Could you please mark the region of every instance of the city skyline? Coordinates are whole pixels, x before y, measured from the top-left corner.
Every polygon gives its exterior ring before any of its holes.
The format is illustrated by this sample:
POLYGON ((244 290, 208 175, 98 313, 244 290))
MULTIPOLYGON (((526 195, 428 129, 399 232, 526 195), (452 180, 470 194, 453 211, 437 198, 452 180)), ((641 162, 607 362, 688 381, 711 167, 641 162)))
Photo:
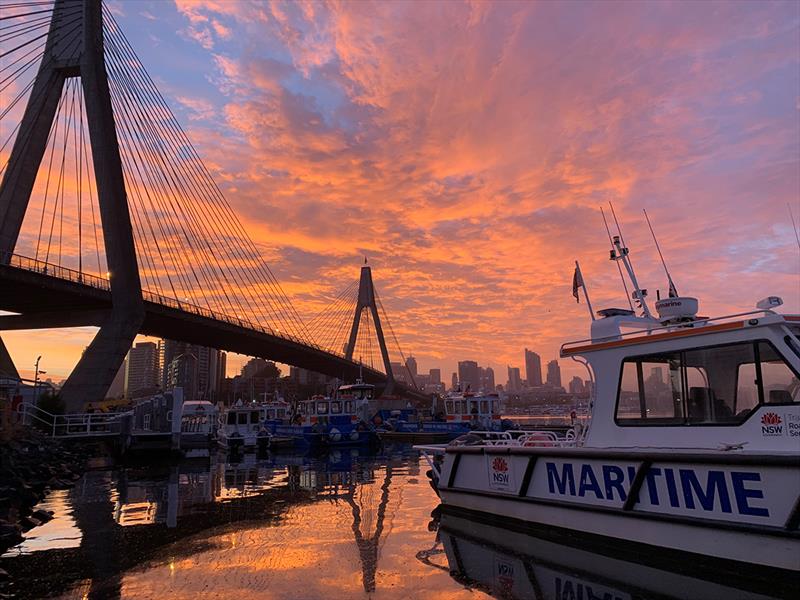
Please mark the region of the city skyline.
MULTIPOLYGON (((679 291, 699 297, 702 315, 745 311, 767 294, 783 296, 787 313, 800 307, 796 276, 800 265, 786 205, 796 206, 800 177, 784 157, 797 155, 800 126, 797 107, 797 13, 791 2, 767 7, 758 3, 700 6, 689 16, 676 5, 587 7, 594 29, 574 35, 581 22, 572 6, 511 3, 426 5, 417 12, 406 5, 376 7, 373 15, 358 10, 356 4, 320 5, 311 12, 291 6, 182 1, 109 4, 243 222, 305 320, 355 278, 365 253, 375 268, 375 281, 403 346, 417 357, 421 371, 439 367, 446 378, 462 359, 476 360, 502 374, 508 365, 524 367, 519 350, 534 343, 544 361, 556 356, 561 342, 588 336, 589 314, 570 297, 573 260, 579 258, 595 309, 626 305, 615 267, 607 259, 607 241, 597 206, 614 200, 643 287, 666 290, 667 285, 640 209, 648 208, 679 291), (566 33, 555 41, 541 25, 557 17, 566 33), (313 32, 314 43, 298 45, 288 31, 313 32), (676 201, 692 211, 674 211, 676 201)), ((65 378, 96 330, 84 329, 3 333, 21 373, 30 377, 39 353, 51 379, 65 378)), ((585 375, 580 366, 564 361, 563 380, 585 375)), ((230 373, 248 358, 231 356, 230 373)))

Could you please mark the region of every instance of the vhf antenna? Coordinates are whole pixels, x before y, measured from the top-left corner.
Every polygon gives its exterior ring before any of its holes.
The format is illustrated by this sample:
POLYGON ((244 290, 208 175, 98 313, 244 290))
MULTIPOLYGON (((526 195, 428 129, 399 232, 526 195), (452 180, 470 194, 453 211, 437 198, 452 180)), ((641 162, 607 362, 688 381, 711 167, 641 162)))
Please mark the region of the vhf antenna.
POLYGON ((613 205, 610 201, 609 203, 619 235, 613 236, 611 256, 611 260, 622 261, 634 288, 633 297, 638 301, 643 312, 643 316, 648 318, 652 317, 645 299, 648 290, 640 288, 635 273, 629 253, 629 249, 625 244, 621 229, 614 210, 613 205))
POLYGON ((794 232, 798 246, 798 249, 800 249, 800 235, 798 235, 798 228, 795 221, 791 206, 787 201, 787 206, 793 226, 794 232))
MULTIPOLYGON (((629 305, 632 311, 635 311, 627 286, 625 279, 622 272, 622 269, 618 261, 615 261, 617 265, 621 280, 625 291, 625 295, 629 303, 629 305)), ((611 247, 612 256, 614 252, 614 245, 607 220, 604 213, 602 205, 600 208, 603 219, 608 236, 611 247)))
POLYGON ((669 297, 672 298, 678 297, 677 291, 668 269, 657 239, 648 216, 646 209, 642 209, 652 236, 669 283, 669 297))

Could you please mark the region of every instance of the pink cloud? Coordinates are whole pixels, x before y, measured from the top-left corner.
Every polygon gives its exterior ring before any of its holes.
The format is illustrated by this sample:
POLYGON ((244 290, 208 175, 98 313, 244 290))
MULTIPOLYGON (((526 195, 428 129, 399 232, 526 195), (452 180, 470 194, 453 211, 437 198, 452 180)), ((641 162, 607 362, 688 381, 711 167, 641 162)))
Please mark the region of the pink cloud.
POLYGON ((551 358, 565 338, 581 338, 587 334, 586 309, 571 302, 570 287, 574 259, 580 259, 596 308, 625 304, 615 267, 607 259, 607 241, 597 206, 614 201, 641 278, 652 291, 666 286, 640 208, 649 209, 680 291, 700 297, 703 314, 739 311, 767 294, 784 295, 788 310, 800 311, 800 261, 785 204, 800 208, 799 20, 795 4, 436 2, 175 2, 188 35, 210 66, 214 95, 177 95, 173 100, 191 109, 189 131, 216 178, 303 315, 310 318, 355 277, 364 253, 375 267, 375 279, 401 342, 426 367, 454 368, 456 360, 471 359, 493 366, 502 381, 506 364, 520 365, 525 345, 551 358))

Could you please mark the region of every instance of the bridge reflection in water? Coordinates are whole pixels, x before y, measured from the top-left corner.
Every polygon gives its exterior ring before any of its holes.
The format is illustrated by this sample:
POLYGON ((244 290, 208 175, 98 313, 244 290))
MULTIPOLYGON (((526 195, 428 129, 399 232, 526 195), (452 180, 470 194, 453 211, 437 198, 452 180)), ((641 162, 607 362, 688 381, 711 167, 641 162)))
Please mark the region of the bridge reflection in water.
MULTIPOLYGON (((88 472, 70 492, 56 493, 49 500, 59 517, 29 534, 30 539, 1 559, 0 563, 16 580, 31 577, 16 593, 22 597, 41 597, 68 590, 67 597, 187 597, 213 589, 219 598, 244 592, 252 597, 359 597, 381 589, 399 588, 403 578, 402 563, 408 563, 429 534, 423 524, 438 500, 420 475, 419 457, 405 453, 364 456, 357 450, 344 450, 319 457, 245 455, 240 462, 216 459, 163 466, 88 472)), ((453 587, 449 578, 440 578, 444 587, 453 587)))
POLYGON ((57 511, 57 519, 29 532, 29 539, 0 559, 0 566, 14 577, 14 597, 111 598, 321 598, 483 598, 563 600, 697 598, 788 598, 792 582, 768 581, 754 573, 724 573, 701 564, 654 566, 655 556, 626 555, 619 548, 597 549, 578 537, 564 540, 545 533, 535 536, 446 511, 433 521, 429 516, 439 502, 427 482, 418 456, 400 445, 374 457, 347 450, 318 457, 279 455, 258 458, 250 454, 235 463, 222 457, 203 461, 87 473, 72 490, 53 493, 44 505, 57 511))

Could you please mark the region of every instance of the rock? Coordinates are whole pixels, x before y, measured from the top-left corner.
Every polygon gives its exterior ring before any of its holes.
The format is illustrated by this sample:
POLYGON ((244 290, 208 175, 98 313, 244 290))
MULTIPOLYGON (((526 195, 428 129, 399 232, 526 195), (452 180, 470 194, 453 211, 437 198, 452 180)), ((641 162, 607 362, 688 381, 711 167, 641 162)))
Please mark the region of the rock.
POLYGON ((31 516, 26 516, 28 517, 23 517, 20 521, 21 526, 22 524, 23 531, 27 531, 42 524, 40 520, 36 518, 31 516))
POLYGON ((1 568, 0 569, 0 581, 4 581, 8 579, 10 577, 9 576, 8 572, 1 568))
POLYGON ((18 526, 0 520, 0 551, 2 551, 18 544, 24 539, 21 534, 18 526))
POLYGON ((47 511, 43 509, 38 509, 33 512, 31 516, 36 519, 43 523, 47 522, 53 519, 53 511, 47 511))

